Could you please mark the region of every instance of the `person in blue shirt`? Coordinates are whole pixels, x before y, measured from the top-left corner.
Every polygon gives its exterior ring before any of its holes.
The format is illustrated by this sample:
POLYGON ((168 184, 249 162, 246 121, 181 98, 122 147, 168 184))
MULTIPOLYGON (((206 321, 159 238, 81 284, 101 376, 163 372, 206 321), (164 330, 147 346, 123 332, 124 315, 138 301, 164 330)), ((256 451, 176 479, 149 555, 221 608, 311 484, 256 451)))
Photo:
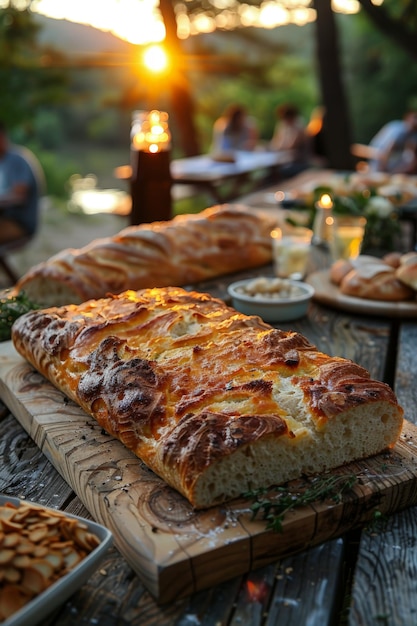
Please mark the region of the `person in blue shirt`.
POLYGON ((36 157, 27 149, 23 147, 12 145, 9 140, 5 124, 0 121, 0 244, 33 235, 37 231, 38 223, 39 201, 42 184, 42 171, 36 157))
POLYGON ((378 153, 378 157, 370 161, 369 166, 372 171, 379 171, 391 173, 406 171, 409 165, 410 155, 414 153, 414 148, 417 143, 417 111, 413 110, 409 110, 405 114, 402 120, 393 120, 384 125, 373 138, 370 142, 370 147, 375 148, 378 153))

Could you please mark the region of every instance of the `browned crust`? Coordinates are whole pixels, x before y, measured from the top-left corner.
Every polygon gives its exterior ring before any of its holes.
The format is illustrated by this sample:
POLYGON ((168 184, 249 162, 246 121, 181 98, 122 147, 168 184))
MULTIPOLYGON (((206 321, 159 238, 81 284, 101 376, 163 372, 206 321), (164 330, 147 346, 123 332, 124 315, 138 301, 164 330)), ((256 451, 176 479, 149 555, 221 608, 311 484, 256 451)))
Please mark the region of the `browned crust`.
POLYGON ((286 419, 286 413, 272 392, 282 376, 301 389, 318 429, 342 412, 362 404, 384 401, 398 407, 394 393, 387 385, 370 379, 368 371, 350 361, 321 353, 304 337, 297 333, 274 329, 257 317, 247 317, 226 306, 223 302, 206 295, 175 288, 131 292, 84 304, 31 312, 18 319, 13 328, 13 340, 17 350, 45 376, 89 413, 110 433, 119 439, 162 477, 192 500, 192 486, 205 469, 236 450, 266 437, 294 437, 286 419))
POLYGON ((340 284, 340 290, 342 294, 373 300, 396 302, 411 300, 415 294, 412 289, 399 280, 396 274, 398 271, 393 268, 387 269, 382 268, 378 273, 369 278, 361 270, 361 268, 353 269, 345 275, 340 284))
MULTIPOLYGON (((270 235, 274 222, 271 217, 248 210, 238 205, 221 205, 207 209, 199 214, 178 216, 169 221, 128 227, 113 237, 96 240, 81 249, 67 249, 30 269, 16 284, 16 291, 28 290, 37 283, 47 288, 53 295, 54 283, 62 285, 74 294, 70 302, 82 302, 88 299, 104 297, 109 293, 119 293, 125 290, 167 286, 182 286, 217 276, 267 264, 272 258, 270 235)), ((31 292, 32 299, 37 295, 31 292)))

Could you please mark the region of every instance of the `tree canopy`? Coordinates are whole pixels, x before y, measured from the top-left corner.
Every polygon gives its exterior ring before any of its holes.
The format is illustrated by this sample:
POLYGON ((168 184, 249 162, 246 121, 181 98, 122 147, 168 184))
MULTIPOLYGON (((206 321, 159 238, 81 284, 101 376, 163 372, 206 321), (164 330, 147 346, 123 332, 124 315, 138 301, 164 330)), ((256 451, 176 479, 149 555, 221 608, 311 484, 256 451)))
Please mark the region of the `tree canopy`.
POLYGON ((67 82, 66 76, 59 68, 58 58, 63 57, 60 53, 49 48, 40 46, 38 42, 38 35, 39 27, 34 21, 31 12, 11 7, 0 11, 0 79, 2 87, 2 95, 0 101, 0 117, 11 128, 20 124, 24 126, 29 130, 37 112, 65 99, 67 82))
MULTIPOLYGON (((65 99, 65 84, 67 77, 61 70, 63 64, 57 52, 40 48, 37 42, 37 27, 30 19, 30 10, 22 12, 22 8, 30 9, 36 0, 9 0, 7 9, 0 10, 0 73, 4 95, 0 104, 0 115, 12 126, 24 120, 26 125, 31 124, 37 112, 45 118, 45 111, 54 104, 65 99), (28 111, 33 112, 28 118, 28 111)), ((160 0, 160 10, 166 29, 166 39, 175 57, 175 64, 168 80, 172 109, 176 124, 181 130, 179 137, 183 153, 190 155, 201 151, 196 123, 199 114, 196 108, 194 86, 187 60, 188 48, 178 35, 179 21, 186 11, 190 21, 203 14, 210 17, 217 25, 218 32, 227 32, 233 27, 234 36, 248 42, 259 39, 277 59, 281 53, 279 41, 279 29, 275 29, 276 40, 261 35, 262 30, 244 29, 242 17, 248 6, 258 10, 262 2, 258 0, 230 0, 221 3, 211 0, 160 0)), ((330 126, 332 161, 335 167, 350 167, 349 147, 351 140, 349 98, 346 87, 346 66, 342 64, 343 49, 338 27, 338 18, 332 9, 331 0, 313 0, 306 6, 306 2, 277 0, 283 7, 293 11, 302 8, 315 11, 316 21, 314 26, 316 57, 315 68, 317 72, 316 80, 320 92, 317 96, 328 112, 330 126)), ((379 6, 369 0, 359 0, 362 16, 390 42, 412 58, 416 57, 417 0, 386 0, 379 6)), ((258 82, 261 77, 267 81, 267 75, 262 68, 251 68, 245 55, 241 54, 233 73, 255 72, 258 82)), ((369 67, 370 60, 364 57, 364 66, 369 67)))

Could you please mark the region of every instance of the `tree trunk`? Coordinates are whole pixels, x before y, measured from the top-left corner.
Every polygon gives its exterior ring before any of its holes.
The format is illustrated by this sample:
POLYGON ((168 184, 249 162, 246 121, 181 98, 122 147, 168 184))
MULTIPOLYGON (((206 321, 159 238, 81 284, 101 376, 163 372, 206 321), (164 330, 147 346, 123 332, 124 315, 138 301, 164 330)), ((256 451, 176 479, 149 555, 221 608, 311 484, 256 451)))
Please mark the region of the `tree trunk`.
POLYGON ((178 135, 182 150, 185 156, 193 156, 201 153, 198 135, 195 125, 195 108, 190 88, 190 84, 184 68, 184 57, 180 41, 177 35, 177 26, 174 8, 172 0, 160 0, 160 6, 159 6, 166 30, 166 42, 170 57, 173 61, 173 67, 169 77, 169 85, 171 104, 175 121, 178 129, 178 135))
POLYGON ((346 97, 342 80, 342 71, 340 65, 338 34, 334 16, 331 7, 331 0, 314 0, 314 6, 317 12, 316 29, 316 45, 319 79, 321 87, 322 99, 326 114, 326 131, 324 139, 329 165, 333 169, 353 170, 355 163, 350 150, 351 138, 349 116, 346 97))

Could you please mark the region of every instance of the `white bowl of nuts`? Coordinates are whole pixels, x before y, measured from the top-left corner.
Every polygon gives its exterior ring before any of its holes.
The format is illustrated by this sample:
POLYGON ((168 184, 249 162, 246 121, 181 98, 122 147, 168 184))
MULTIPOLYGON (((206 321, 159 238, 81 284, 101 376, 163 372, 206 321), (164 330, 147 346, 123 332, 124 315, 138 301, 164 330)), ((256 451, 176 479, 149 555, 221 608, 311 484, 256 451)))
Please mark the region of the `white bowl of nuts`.
POLYGON ((232 306, 240 312, 249 315, 257 315, 267 322, 277 322, 290 321, 298 319, 306 314, 310 300, 314 294, 314 288, 308 284, 300 281, 271 277, 258 277, 239 281, 229 284, 228 292, 232 299, 232 306))

